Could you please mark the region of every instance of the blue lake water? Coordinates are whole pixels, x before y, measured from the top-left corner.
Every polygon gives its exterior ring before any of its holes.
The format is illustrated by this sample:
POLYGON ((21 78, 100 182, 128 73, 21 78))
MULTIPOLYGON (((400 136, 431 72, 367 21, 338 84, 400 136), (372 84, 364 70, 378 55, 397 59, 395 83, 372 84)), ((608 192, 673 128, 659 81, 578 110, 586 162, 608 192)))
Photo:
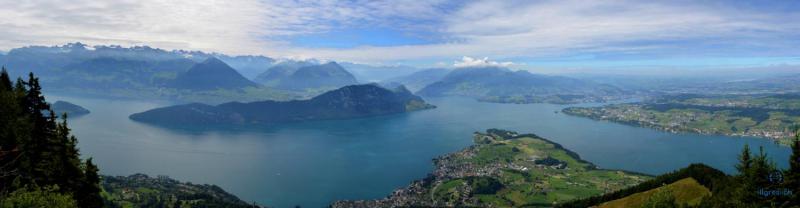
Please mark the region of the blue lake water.
POLYGON ((105 175, 129 175, 135 173, 145 173, 151 175, 167 175, 178 180, 215 184, 245 200, 276 207, 324 207, 335 199, 369 199, 382 198, 395 189, 407 185, 410 181, 424 177, 432 168, 431 158, 458 150, 472 144, 472 132, 495 128, 513 130, 522 133, 534 133, 559 143, 602 168, 621 169, 652 174, 660 174, 684 167, 691 163, 704 163, 731 173, 742 145, 761 146, 782 167, 787 167, 790 150, 765 139, 687 134, 675 134, 570 116, 558 112, 566 105, 536 104, 523 105, 483 103, 465 98, 448 98, 426 99, 431 103, 437 105, 437 109, 394 115, 359 119, 309 122, 264 126, 166 128, 132 121, 127 118, 130 114, 171 104, 167 103, 50 96, 48 101, 65 100, 83 106, 93 112, 88 115, 70 119, 70 126, 79 140, 79 148, 84 156, 93 158, 105 175))

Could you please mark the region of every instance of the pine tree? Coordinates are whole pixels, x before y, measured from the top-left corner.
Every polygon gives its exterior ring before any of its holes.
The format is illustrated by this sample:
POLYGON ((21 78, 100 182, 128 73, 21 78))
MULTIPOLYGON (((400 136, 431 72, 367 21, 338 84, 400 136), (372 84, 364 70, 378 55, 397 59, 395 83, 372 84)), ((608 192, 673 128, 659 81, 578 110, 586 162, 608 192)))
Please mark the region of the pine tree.
MULTIPOLYGON (((16 159, 18 154, 15 150, 18 146, 16 133, 18 128, 12 120, 18 118, 19 111, 18 110, 17 102, 11 81, 4 67, 0 73, 0 164, 8 164, 13 163, 16 159)), ((17 171, 13 165, 5 166, 0 166, 0 192, 4 191, 9 186, 17 171)))
POLYGON ((734 201, 745 203, 749 203, 753 202, 758 199, 757 192, 757 183, 755 179, 756 174, 755 167, 757 162, 758 156, 754 158, 751 152, 749 145, 746 144, 743 149, 741 154, 739 156, 739 164, 736 165, 736 168, 739 174, 735 179, 739 186, 737 187, 731 195, 734 201))
POLYGON ((755 181, 755 184, 761 187, 767 187, 770 183, 767 178, 772 172, 776 170, 774 163, 769 159, 763 149, 762 145, 759 149, 759 153, 753 160, 752 170, 752 174, 751 180, 755 181))
POLYGON ((100 195, 101 189, 99 185, 100 183, 100 178, 98 174, 99 168, 93 163, 92 158, 86 160, 85 177, 84 183, 82 189, 78 193, 82 198, 78 199, 78 203, 83 207, 92 208, 96 208, 103 207, 103 200, 100 195))
POLYGON ((103 202, 100 196, 98 169, 91 161, 82 162, 77 147, 77 139, 71 135, 64 115, 61 122, 57 122, 57 118, 42 94, 38 79, 31 73, 27 82, 20 78, 9 88, 7 87, 12 85, 4 70, 0 74, 0 110, 4 110, 0 115, 0 177, 0 193, 11 193, 29 186, 44 187, 54 186, 58 187, 58 191, 71 197, 82 207, 102 207, 103 202))
POLYGON ((745 176, 749 176, 750 170, 753 162, 751 156, 751 152, 749 146, 750 145, 745 144, 741 154, 739 156, 739 164, 736 165, 736 168, 740 174, 741 175, 745 176))
MULTIPOLYGON (((54 138, 56 124, 53 113, 42 94, 38 79, 31 73, 27 82, 25 83, 27 87, 27 92, 23 100, 23 105, 24 109, 32 121, 33 126, 30 132, 29 144, 24 150, 23 154, 28 159, 24 162, 31 164, 26 164, 26 176, 33 180, 32 183, 52 184, 59 179, 55 174, 57 171, 58 165, 53 154, 59 146, 54 138), (50 114, 45 117, 44 113, 50 114)), ((61 186, 62 189, 68 189, 68 187, 61 186)))
POLYGON ((785 171, 785 176, 786 180, 785 183, 785 187, 790 189, 793 193, 789 201, 791 205, 798 206, 800 205, 800 131, 797 131, 795 137, 792 147, 792 153, 789 159, 789 169, 785 171))
POLYGON ((5 67, 2 67, 2 68, 0 72, 0 91, 10 91, 12 88, 13 87, 9 76, 5 67))

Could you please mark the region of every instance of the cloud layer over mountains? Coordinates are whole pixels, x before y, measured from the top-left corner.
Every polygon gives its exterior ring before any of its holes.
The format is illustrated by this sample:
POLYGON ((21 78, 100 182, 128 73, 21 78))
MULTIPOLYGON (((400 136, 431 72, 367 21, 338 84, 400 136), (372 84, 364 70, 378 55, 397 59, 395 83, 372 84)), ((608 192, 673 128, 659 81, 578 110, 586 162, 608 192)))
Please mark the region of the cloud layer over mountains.
POLYGON ((4 17, 0 21, 0 50, 29 45, 52 45, 78 41, 94 44, 146 45, 163 48, 214 51, 232 54, 261 54, 277 57, 311 57, 324 59, 371 62, 422 60, 451 60, 462 56, 493 57, 503 60, 581 54, 605 54, 609 56, 670 56, 689 52, 710 56, 722 54, 744 56, 799 56, 798 52, 788 47, 797 44, 800 14, 796 13, 798 3, 787 2, 755 3, 748 2, 686 1, 655 2, 649 1, 468 1, 311 1, 243 0, 219 1, 207 0, 187 1, 126 0, 90 1, 33 0, 4 4, 0 9, 4 17), (296 38, 324 34, 340 34, 342 30, 356 33, 367 29, 396 34, 386 45, 376 46, 356 43, 353 47, 333 48, 294 44, 296 38), (399 39, 414 39, 415 45, 399 39))

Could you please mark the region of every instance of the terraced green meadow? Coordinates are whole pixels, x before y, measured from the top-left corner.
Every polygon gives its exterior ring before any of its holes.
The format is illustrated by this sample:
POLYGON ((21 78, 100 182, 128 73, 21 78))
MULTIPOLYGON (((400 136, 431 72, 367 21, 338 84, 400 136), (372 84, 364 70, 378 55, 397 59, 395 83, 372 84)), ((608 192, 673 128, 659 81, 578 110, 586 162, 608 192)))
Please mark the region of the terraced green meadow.
POLYGON ((439 157, 434 160, 436 168, 430 176, 422 180, 416 181, 407 187, 396 191, 386 199, 366 201, 341 201, 334 203, 332 207, 379 207, 402 206, 498 206, 502 207, 537 206, 552 206, 562 202, 602 194, 628 187, 649 179, 649 176, 623 171, 599 169, 591 163, 581 160, 579 156, 555 143, 533 134, 518 134, 514 132, 493 129, 483 133, 475 133, 474 138, 475 145, 458 152, 439 157))

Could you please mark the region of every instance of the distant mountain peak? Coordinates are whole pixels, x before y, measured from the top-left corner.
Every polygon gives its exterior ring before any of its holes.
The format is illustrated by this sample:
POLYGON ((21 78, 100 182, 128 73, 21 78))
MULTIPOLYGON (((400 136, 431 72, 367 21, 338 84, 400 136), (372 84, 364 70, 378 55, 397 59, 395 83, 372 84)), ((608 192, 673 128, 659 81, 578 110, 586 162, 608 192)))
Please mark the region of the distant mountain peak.
POLYGON ((304 62, 296 62, 294 63, 282 63, 271 68, 257 77, 255 80, 267 86, 288 90, 299 90, 301 91, 311 89, 330 89, 337 88, 349 85, 359 84, 353 75, 336 62, 330 62, 323 64, 312 64, 304 62))
POLYGON ((202 62, 202 64, 206 64, 221 65, 226 65, 227 67, 227 64, 221 60, 216 57, 212 56, 202 62))
POLYGON ((219 59, 214 57, 209 57, 208 59, 191 67, 188 71, 178 76, 171 85, 173 87, 183 89, 201 90, 228 89, 237 89, 247 87, 254 87, 258 85, 247 79, 240 74, 234 69, 219 59))
POLYGON ((397 86, 393 89, 392 90, 397 93, 409 93, 410 95, 411 91, 407 89, 405 85, 401 84, 398 86, 397 86))

